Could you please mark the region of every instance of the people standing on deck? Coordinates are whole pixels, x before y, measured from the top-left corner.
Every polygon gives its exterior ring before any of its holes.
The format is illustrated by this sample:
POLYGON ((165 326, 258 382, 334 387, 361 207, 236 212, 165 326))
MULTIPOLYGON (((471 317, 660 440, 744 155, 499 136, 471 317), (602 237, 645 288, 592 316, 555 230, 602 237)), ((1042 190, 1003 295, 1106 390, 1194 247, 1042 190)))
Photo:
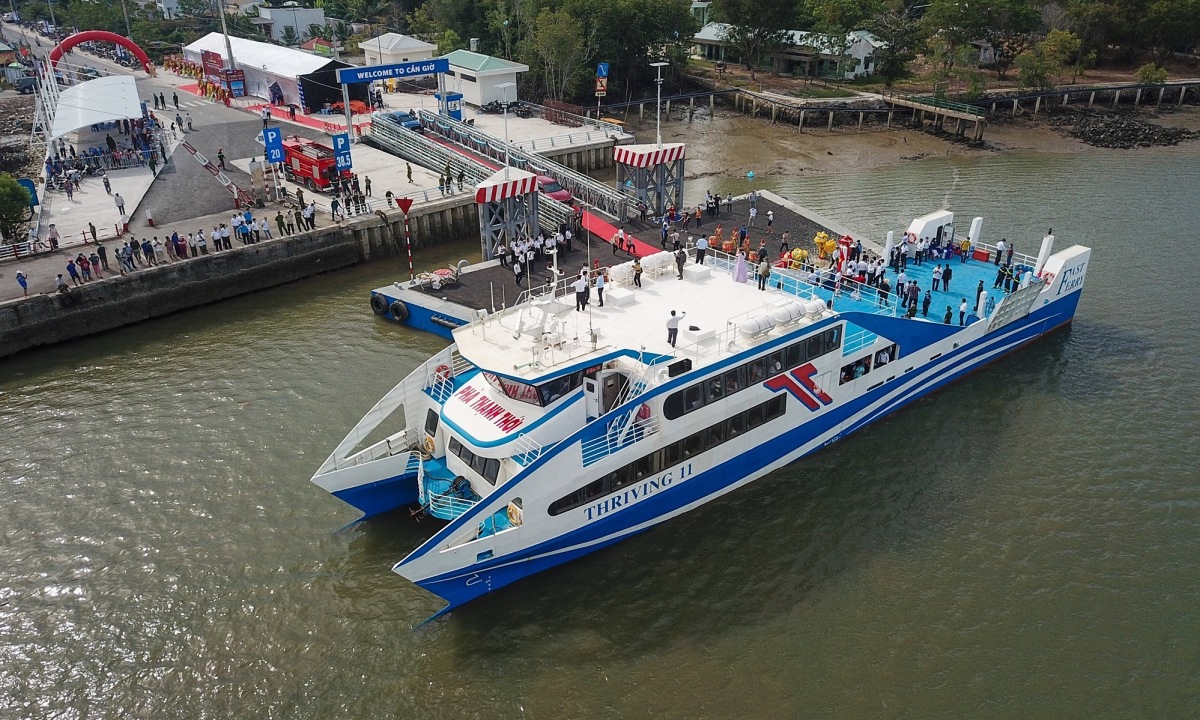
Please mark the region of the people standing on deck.
POLYGON ((760 256, 757 272, 758 288, 761 291, 765 290, 766 284, 771 273, 771 268, 770 263, 765 256, 760 256))
POLYGON ((947 305, 946 311, 943 322, 945 324, 952 324, 952 317, 953 313, 952 306, 947 305))
POLYGON ((586 308, 588 291, 588 280, 586 276, 581 274, 572 284, 575 291, 576 301, 576 311, 581 312, 586 308))
POLYGON ((903 308, 907 306, 907 295, 906 291, 908 280, 907 274, 902 269, 898 275, 896 281, 896 292, 901 301, 901 307, 903 308))
POLYGON ((668 335, 667 340, 668 344, 672 347, 676 346, 679 325, 683 317, 686 316, 686 311, 682 311, 678 316, 675 310, 670 310, 670 316, 666 323, 667 331, 668 335))
POLYGON ((950 290, 950 284, 953 272, 952 267, 948 262, 942 272, 943 291, 948 293, 950 290))
POLYGON ((922 302, 922 307, 921 311, 922 317, 928 317, 928 312, 932 301, 931 292, 932 291, 926 290, 922 302))
POLYGON ((675 260, 677 267, 678 275, 678 279, 683 279, 683 271, 687 257, 686 250, 682 247, 678 247, 675 252, 675 260))
POLYGON ((1002 238, 996 245, 995 255, 995 259, 994 263, 996 266, 1000 266, 1006 247, 1006 238, 1002 238))
POLYGON ((705 260, 706 251, 708 247, 707 237, 700 235, 695 242, 696 264, 703 265, 705 260))
POLYGON ((985 292, 984 281, 980 280, 978 283, 976 293, 976 305, 978 305, 979 300, 985 292))
POLYGON ((1006 253, 1006 262, 1011 269, 1012 266, 1012 260, 1014 252, 1015 247, 1015 243, 1009 243, 1006 253))
POLYGON ((938 264, 933 271, 932 288, 933 291, 938 291, 943 276, 943 272, 941 264, 938 264))
POLYGON ((595 286, 597 293, 599 307, 604 307, 605 272, 602 270, 597 273, 595 281, 595 286))
POLYGON ((641 277, 643 270, 640 260, 635 258, 632 268, 633 272, 633 283, 635 287, 642 288, 641 277))
POLYGON ((920 294, 918 283, 914 281, 908 284, 905 291, 906 297, 906 306, 910 317, 915 316, 917 304, 920 294))
POLYGON ((890 285, 887 280, 886 276, 880 278, 877 290, 878 298, 877 305, 886 308, 890 307, 889 301, 890 285))
POLYGON ((997 264, 997 270, 993 286, 993 289, 999 289, 1003 283, 1006 275, 1007 265, 1001 265, 997 264))
POLYGON ((966 325, 965 321, 968 305, 966 298, 962 298, 959 309, 959 323, 961 327, 966 325))

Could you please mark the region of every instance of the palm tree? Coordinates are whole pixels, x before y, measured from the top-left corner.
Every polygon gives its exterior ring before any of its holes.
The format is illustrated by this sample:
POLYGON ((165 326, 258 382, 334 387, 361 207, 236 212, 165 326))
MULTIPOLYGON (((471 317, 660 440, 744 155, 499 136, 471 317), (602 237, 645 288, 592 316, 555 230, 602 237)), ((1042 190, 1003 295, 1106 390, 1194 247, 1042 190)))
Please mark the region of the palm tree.
POLYGON ((369 32, 374 33, 374 25, 379 23, 388 11, 388 3, 384 0, 347 0, 347 9, 350 14, 350 19, 367 23, 369 32))
POLYGON ((280 43, 287 47, 294 47, 300 44, 300 39, 293 26, 289 25, 284 27, 280 37, 280 43))

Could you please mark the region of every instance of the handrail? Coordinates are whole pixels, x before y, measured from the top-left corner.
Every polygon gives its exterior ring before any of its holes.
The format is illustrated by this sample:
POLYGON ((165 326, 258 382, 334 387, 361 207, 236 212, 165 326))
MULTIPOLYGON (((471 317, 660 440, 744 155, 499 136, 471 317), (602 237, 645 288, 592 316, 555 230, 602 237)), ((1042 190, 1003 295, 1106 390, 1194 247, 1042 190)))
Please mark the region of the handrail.
POLYGON ((521 101, 523 106, 534 109, 544 119, 547 113, 570 119, 578 124, 576 126, 592 125, 598 130, 608 133, 615 133, 619 135, 631 137, 621 125, 605 121, 601 119, 594 119, 578 115, 555 108, 549 108, 539 104, 526 101, 521 101))
POLYGON ((508 153, 504 152, 505 145, 472 126, 423 110, 417 110, 417 117, 427 129, 438 133, 450 140, 501 162, 508 161, 529 171, 552 177, 573 194, 591 205, 622 221, 628 219, 629 199, 626 194, 588 176, 573 170, 541 155, 532 154, 512 143, 508 143, 508 153))

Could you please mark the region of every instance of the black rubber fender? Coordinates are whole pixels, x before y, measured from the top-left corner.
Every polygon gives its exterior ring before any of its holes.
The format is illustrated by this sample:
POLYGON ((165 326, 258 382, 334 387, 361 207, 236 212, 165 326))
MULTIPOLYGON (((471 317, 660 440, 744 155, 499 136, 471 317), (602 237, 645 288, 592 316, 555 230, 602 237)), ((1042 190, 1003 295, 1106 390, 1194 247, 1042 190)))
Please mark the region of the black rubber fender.
POLYGON ((384 315, 388 310, 388 306, 386 301, 382 296, 376 295, 372 295, 370 299, 370 304, 371 308, 376 315, 384 315))
POLYGON ((409 316, 409 312, 407 306, 401 300, 395 300, 390 304, 389 309, 393 317, 397 320, 403 322, 407 320, 409 316))

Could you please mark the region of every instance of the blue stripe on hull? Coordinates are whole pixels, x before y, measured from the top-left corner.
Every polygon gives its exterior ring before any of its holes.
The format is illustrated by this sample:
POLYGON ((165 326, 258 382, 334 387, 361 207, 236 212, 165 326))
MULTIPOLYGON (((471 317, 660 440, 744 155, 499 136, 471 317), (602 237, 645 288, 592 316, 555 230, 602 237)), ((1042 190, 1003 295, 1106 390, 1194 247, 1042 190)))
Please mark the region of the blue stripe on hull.
POLYGON ((360 510, 365 518, 387 512, 400 507, 416 504, 419 499, 416 472, 402 475, 332 492, 334 496, 360 510))
MULTIPOLYGON (((755 445, 752 452, 727 460, 670 488, 551 540, 473 566, 421 580, 417 584, 450 602, 443 613, 502 586, 607 546, 649 528, 634 528, 726 489, 738 481, 759 472, 813 438, 828 433, 897 387, 895 380, 783 434, 755 445)), ((899 409, 1000 358, 1056 328, 1071 321, 1080 293, 1075 293, 954 352, 959 356, 935 378, 917 383, 867 417, 843 429, 835 439, 889 415, 899 409), (984 348, 1004 335, 1003 342, 984 348), (990 357, 987 353, 1006 347, 990 357)))

